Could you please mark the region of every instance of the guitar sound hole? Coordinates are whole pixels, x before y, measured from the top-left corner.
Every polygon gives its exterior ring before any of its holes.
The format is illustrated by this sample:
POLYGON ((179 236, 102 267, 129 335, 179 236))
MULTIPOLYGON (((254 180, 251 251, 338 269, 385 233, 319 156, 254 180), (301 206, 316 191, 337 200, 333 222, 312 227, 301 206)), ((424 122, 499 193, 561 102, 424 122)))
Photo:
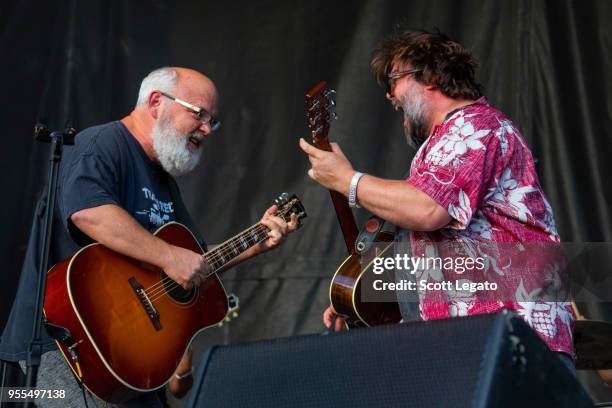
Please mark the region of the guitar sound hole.
POLYGON ((182 286, 179 285, 173 280, 166 275, 162 273, 162 277, 164 282, 164 287, 167 294, 174 300, 179 303, 189 303, 192 299, 195 292, 195 288, 190 288, 189 290, 185 290, 182 286))

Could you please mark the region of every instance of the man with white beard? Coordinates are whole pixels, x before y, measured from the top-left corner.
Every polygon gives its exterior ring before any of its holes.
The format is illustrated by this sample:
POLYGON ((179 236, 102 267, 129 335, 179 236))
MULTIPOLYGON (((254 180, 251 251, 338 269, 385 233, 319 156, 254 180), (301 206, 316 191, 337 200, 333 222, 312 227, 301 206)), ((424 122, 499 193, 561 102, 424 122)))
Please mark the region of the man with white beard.
MULTIPOLYGON (((300 146, 308 156, 312 167, 308 172, 309 176, 324 187, 339 192, 347 197, 350 206, 360 205, 372 213, 398 226, 398 235, 409 236, 413 251, 429 243, 435 243, 437 248, 448 246, 501 248, 496 245, 507 243, 532 243, 552 245, 560 242, 551 208, 539 183, 531 153, 516 127, 503 113, 488 104, 474 75, 477 62, 469 51, 440 32, 404 31, 385 38, 375 52, 371 64, 372 70, 379 83, 386 86, 386 96, 396 110, 403 112, 403 125, 408 141, 419 148, 412 161, 408 177, 404 180, 383 179, 356 171, 337 144, 331 143, 332 152, 319 150, 300 138, 300 146)), ((568 367, 572 368, 573 347, 572 328, 574 319, 569 302, 529 302, 526 294, 542 292, 550 283, 541 265, 550 259, 524 259, 528 267, 515 273, 499 274, 505 291, 496 298, 479 299, 475 296, 465 299, 447 292, 419 293, 419 313, 423 320, 496 312, 503 308, 513 309, 531 325, 550 349, 557 352, 568 367)), ((343 322, 330 305, 323 314, 324 325, 341 330, 343 322)), ((457 279, 456 270, 435 271, 417 271, 432 280, 457 279)))
MULTIPOLYGON (((204 280, 211 268, 200 254, 168 243, 151 234, 165 223, 176 220, 194 230, 194 226, 183 205, 174 177, 189 172, 199 163, 202 141, 221 125, 215 117, 218 109, 218 94, 212 80, 192 69, 167 67, 153 71, 142 81, 136 106, 130 114, 121 120, 85 129, 77 135, 75 145, 66 147, 61 165, 49 265, 75 254, 82 246, 95 241, 117 252, 158 267, 185 289, 204 280)), ((19 361, 23 368, 31 335, 42 219, 43 198, 35 217, 16 298, 0 344, 0 360, 19 361)), ((42 406, 83 407, 83 396, 66 363, 52 340, 43 332, 43 354, 37 381, 38 389, 65 390, 64 399, 37 401, 42 406)), ((229 268, 247 259, 276 247, 298 225, 294 216, 288 224, 275 214, 277 209, 274 205, 265 212, 260 222, 269 228, 268 239, 252 247, 224 267, 229 268)), ((127 402, 120 406, 162 406, 153 392, 127 402)), ((88 394, 89 406, 110 406, 88 394)))

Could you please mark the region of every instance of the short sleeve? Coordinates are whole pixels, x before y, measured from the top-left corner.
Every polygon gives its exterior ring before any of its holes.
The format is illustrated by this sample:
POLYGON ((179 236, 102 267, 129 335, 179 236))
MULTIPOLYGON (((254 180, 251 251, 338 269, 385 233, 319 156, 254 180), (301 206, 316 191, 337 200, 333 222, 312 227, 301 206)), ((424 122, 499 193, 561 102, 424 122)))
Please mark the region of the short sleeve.
POLYGON ((60 192, 60 213, 65 226, 70 233, 72 226, 69 220, 71 215, 81 210, 107 204, 113 204, 120 205, 118 189, 119 183, 115 166, 112 160, 106 159, 101 155, 95 152, 91 152, 82 155, 67 169, 60 192))
POLYGON ((449 227, 456 229, 465 229, 469 224, 475 211, 479 207, 490 186, 494 184, 495 174, 501 167, 501 153, 499 149, 499 142, 495 134, 495 129, 477 128, 467 121, 461 121, 459 126, 450 126, 448 132, 442 135, 427 152, 422 161, 418 162, 411 170, 408 182, 425 193, 443 207, 453 219, 449 227))

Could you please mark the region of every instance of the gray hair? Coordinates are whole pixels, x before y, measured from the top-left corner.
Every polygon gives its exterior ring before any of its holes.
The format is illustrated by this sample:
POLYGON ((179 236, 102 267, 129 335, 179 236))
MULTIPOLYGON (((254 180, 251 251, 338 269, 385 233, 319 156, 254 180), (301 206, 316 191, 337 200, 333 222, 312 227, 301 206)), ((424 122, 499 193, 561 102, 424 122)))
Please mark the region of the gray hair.
POLYGON ((168 93, 173 93, 178 81, 178 74, 174 68, 168 67, 162 67, 151 72, 142 80, 136 105, 137 106, 146 104, 150 95, 154 91, 162 91, 168 93))

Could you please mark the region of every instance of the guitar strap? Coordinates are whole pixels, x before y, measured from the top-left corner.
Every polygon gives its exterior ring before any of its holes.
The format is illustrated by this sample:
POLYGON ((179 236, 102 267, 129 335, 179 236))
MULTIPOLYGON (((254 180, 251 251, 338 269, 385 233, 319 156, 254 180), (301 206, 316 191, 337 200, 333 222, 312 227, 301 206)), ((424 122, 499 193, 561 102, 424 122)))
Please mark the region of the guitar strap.
POLYGON ((387 222, 381 218, 373 214, 366 222, 360 231, 355 243, 355 250, 357 254, 361 255, 368 252, 371 248, 374 243, 376 238, 387 222))
POLYGON ((168 175, 168 185, 172 201, 174 202, 177 220, 185 225, 192 233, 204 251, 207 251, 207 245, 192 219, 182 200, 180 191, 178 185, 174 179, 174 178, 168 175))
MULTIPOLYGON (((357 254, 367 253, 375 242, 376 237, 380 231, 386 231, 393 232, 395 237, 395 254, 406 254, 411 255, 410 234, 409 230, 394 225, 373 214, 364 225, 359 234, 355 243, 355 250, 357 254)), ((418 295, 412 292, 398 291, 397 296, 398 303, 403 322, 420 320, 418 295)), ((405 279, 414 280, 414 275, 396 270, 396 282, 405 279)), ((401 178, 406 179, 410 173, 408 172, 401 178)))
MULTIPOLYGON (((369 251, 379 232, 386 231, 394 233, 396 242, 401 242, 405 241, 408 233, 408 231, 399 227, 398 227, 375 215, 372 215, 364 225, 360 231, 355 244, 355 252, 360 255, 369 251)), ((406 179, 409 175, 410 171, 407 171, 402 177, 402 179, 406 179)))

